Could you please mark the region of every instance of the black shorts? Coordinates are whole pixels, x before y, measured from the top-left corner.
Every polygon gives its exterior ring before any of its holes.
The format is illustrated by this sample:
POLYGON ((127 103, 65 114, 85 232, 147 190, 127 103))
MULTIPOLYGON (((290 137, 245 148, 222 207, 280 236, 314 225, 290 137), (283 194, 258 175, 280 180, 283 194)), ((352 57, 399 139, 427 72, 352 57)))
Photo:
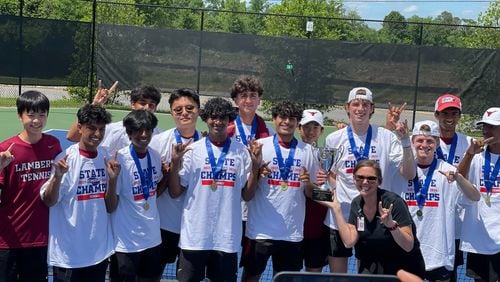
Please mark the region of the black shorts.
POLYGON ((161 256, 160 251, 160 245, 138 252, 130 253, 117 252, 111 256, 110 273, 111 280, 126 281, 135 281, 136 277, 145 278, 153 278, 160 277, 163 271, 161 262, 160 261, 161 256))
POLYGON ((500 251, 499 253, 488 255, 479 254, 471 253, 467 253, 466 274, 468 276, 475 279, 481 279, 487 281, 498 281, 500 278, 500 251))
POLYGON ((161 263, 164 265, 175 262, 179 254, 180 250, 178 246, 180 237, 180 234, 161 229, 161 236, 162 242, 160 246, 161 252, 161 263))
POLYGON ((463 251, 460 250, 460 239, 456 239, 455 242, 455 252, 454 267, 454 271, 456 271, 458 267, 459 266, 464 264, 464 255, 463 251))
POLYGON ((430 281, 435 281, 440 280, 442 281, 450 279, 453 271, 448 270, 444 267, 439 267, 439 268, 428 271, 425 272, 425 278, 429 280, 430 281))
POLYGON ((36 282, 47 281, 47 277, 48 273, 47 268, 47 247, 34 247, 30 248, 0 249, 0 281, 32 281, 36 282))
POLYGON ((205 277, 205 268, 207 277, 209 277, 211 281, 236 281, 238 269, 237 264, 237 253, 228 253, 220 251, 208 250, 182 250, 181 248, 177 273, 177 279, 180 281, 202 281, 205 277))
POLYGON ((108 259, 106 259, 98 264, 86 267, 78 268, 71 268, 53 267, 53 282, 63 282, 67 281, 76 282, 84 282, 91 281, 100 282, 104 282, 106 277, 106 272, 108 264, 108 259))
MULTIPOLYGON (((322 238, 307 239, 303 239, 303 243, 304 265, 308 268, 322 268, 328 264, 328 256, 330 247, 329 244, 329 235, 327 230, 324 231, 322 238)), ((325 225, 325 229, 327 228, 325 225)))
POLYGON ((329 253, 328 255, 332 257, 351 257, 352 255, 352 248, 346 248, 340 236, 340 234, 338 230, 332 229, 330 227, 329 238, 330 246, 329 253))
POLYGON ((302 242, 293 242, 277 240, 269 240, 259 239, 255 240, 249 239, 243 251, 242 265, 245 271, 251 276, 261 275, 266 268, 268 259, 272 256, 273 269, 275 272, 288 271, 300 271, 302 268, 302 259, 303 255, 302 246, 302 242))

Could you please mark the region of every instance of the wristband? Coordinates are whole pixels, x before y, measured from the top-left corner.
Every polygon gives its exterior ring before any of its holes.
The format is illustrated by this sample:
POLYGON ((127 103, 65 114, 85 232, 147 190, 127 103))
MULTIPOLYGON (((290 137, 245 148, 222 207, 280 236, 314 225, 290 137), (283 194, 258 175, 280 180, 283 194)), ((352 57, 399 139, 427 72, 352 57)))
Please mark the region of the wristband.
POLYGON ((403 148, 409 148, 411 147, 411 143, 410 138, 406 137, 408 138, 405 138, 400 140, 403 148))
POLYGON ((393 231, 397 229, 399 226, 398 222, 397 221, 393 221, 394 225, 391 227, 386 227, 389 231, 393 231))

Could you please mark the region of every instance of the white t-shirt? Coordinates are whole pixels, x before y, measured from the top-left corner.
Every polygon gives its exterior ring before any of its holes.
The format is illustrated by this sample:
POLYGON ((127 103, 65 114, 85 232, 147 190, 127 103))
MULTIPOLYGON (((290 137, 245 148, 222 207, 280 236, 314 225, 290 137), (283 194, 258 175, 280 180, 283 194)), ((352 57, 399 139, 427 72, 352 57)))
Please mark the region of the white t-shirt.
MULTIPOLYGON (((460 162, 462 158, 467 150, 470 144, 472 138, 463 134, 456 132, 457 136, 457 143, 454 155, 452 161, 452 165, 457 166, 460 162)), ((465 211, 462 205, 458 204, 455 211, 455 238, 458 239, 461 237, 461 228, 464 216, 465 211)), ((447 145, 441 138, 440 143, 440 147, 443 153, 446 162, 447 161, 451 145, 447 145)))
MULTIPOLYGON (((455 182, 449 183, 446 177, 439 172, 456 171, 455 167, 441 160, 438 160, 427 193, 427 197, 424 205, 422 209, 423 216, 419 217, 416 212, 420 209, 416 200, 413 180, 409 180, 406 188, 396 192, 406 201, 411 215, 416 226, 417 235, 425 262, 426 270, 429 271, 443 266, 449 270, 453 270, 455 249, 455 218, 454 220, 456 206, 463 194, 455 182)), ((421 187, 422 187, 430 167, 423 169, 417 166, 417 171, 421 187)))
MULTIPOLYGON (((303 238, 303 227, 305 215, 305 200, 304 187, 299 178, 299 173, 304 166, 310 174, 313 182, 315 182, 315 177, 319 168, 319 162, 313 153, 312 147, 308 144, 298 140, 289 176, 286 189, 281 188, 282 179, 280 173, 273 141, 274 136, 266 137, 257 141, 263 144, 262 152, 263 158, 263 162, 270 162, 268 166, 272 171, 268 176, 260 180, 255 194, 254 198, 248 202, 248 218, 247 223, 246 236, 251 239, 266 239, 281 240, 295 242, 300 242, 303 238)), ((285 163, 291 150, 280 145, 280 150, 285 163)))
MULTIPOLYGON (((462 203, 465 207, 465 215, 462 227, 461 250, 468 252, 483 254, 496 254, 500 252, 500 173, 493 185, 490 197, 490 205, 485 203, 486 189, 484 182, 483 168, 485 161, 485 151, 480 154, 475 155, 472 161, 468 177, 469 181, 476 186, 482 196, 478 203, 465 199, 462 203)), ((492 172, 495 164, 500 155, 498 154, 491 154, 490 167, 490 175, 492 172)))
MULTIPOLYGON (((181 171, 179 172, 181 185, 186 188, 181 225, 179 248, 187 250, 213 250, 234 253, 239 250, 242 235, 241 212, 240 202, 242 189, 246 184, 251 168, 251 158, 245 146, 237 142, 231 142, 227 155, 217 182, 217 187, 214 191, 211 187, 213 180, 211 167, 206 147, 205 137, 189 146, 193 148, 185 154, 181 171)), ((218 161, 222 148, 211 144, 214 156, 218 161)))
MULTIPOLYGON (((184 193, 176 199, 172 198, 166 189, 157 199, 157 205, 160 217, 160 227, 165 230, 179 234, 181 222, 182 210, 185 195, 184 193)), ((177 144, 174 132, 175 128, 174 128, 153 136, 150 147, 158 152, 164 162, 170 162, 171 158, 171 154, 172 144, 177 144)), ((181 138, 183 144, 188 143, 191 139, 181 138)), ((197 131, 199 137, 201 137, 201 133, 197 131)))
MULTIPOLYGON (((242 215, 242 219, 243 221, 247 221, 248 208, 247 203, 247 202, 242 199, 241 201, 242 215)), ((243 144, 241 134, 237 125, 236 120, 235 122, 235 132, 232 138, 235 141, 243 144)), ((247 138, 247 141, 249 141, 252 127, 252 124, 248 125, 242 122, 242 127, 247 138)), ((269 133, 269 137, 275 134, 274 129, 266 123, 266 127, 269 133)))
MULTIPOLYGON (((119 197, 118 207, 112 214, 112 225, 116 243, 115 251, 128 253, 137 252, 159 245, 161 241, 159 216, 156 201, 156 187, 162 178, 161 163, 159 154, 154 150, 148 148, 151 158, 153 176, 153 189, 149 191, 149 198, 145 201, 137 167, 130 153, 130 148, 127 146, 118 151, 117 161, 121 164, 121 169, 117 184, 117 194, 119 197), (149 208, 144 207, 147 201, 149 208)), ((142 169, 146 172, 148 165, 146 156, 140 160, 142 169)))
MULTIPOLYGON (((114 154, 114 152, 119 150, 124 147, 128 146, 130 144, 130 140, 123 125, 123 121, 118 121, 107 125, 106 126, 105 134, 100 146, 105 148, 110 154, 114 154)), ((157 127, 153 130, 153 136, 161 133, 161 129, 157 127)))
MULTIPOLYGON (((406 181, 400 174, 399 168, 401 164, 403 155, 403 150, 400 142, 395 134, 384 128, 372 124, 372 135, 369 153, 369 159, 378 161, 382 171, 383 181, 380 187, 387 190, 392 191, 398 187, 406 187, 406 181)), ((344 152, 336 167, 332 167, 332 171, 336 173, 336 189, 337 197, 341 205, 343 214, 346 219, 349 217, 351 201, 359 194, 353 180, 353 170, 357 163, 355 156, 352 152, 346 127, 327 136, 325 143, 326 148, 338 148, 343 145, 344 152)), ((364 152, 365 143, 367 135, 359 136, 353 130, 353 138, 360 154, 364 152)), ((337 229, 336 220, 331 210, 329 209, 326 217, 324 223, 332 229, 337 229)))
MULTIPOLYGON (((107 212, 104 198, 108 187, 108 177, 104 161, 105 153, 103 149, 98 149, 98 156, 92 160, 79 154, 79 144, 74 144, 56 157, 56 161, 67 155, 67 162, 69 169, 63 176, 59 190, 59 197, 56 204, 50 208, 49 217, 49 224, 48 263, 50 265, 66 268, 78 268, 96 265, 110 256, 114 249, 114 243, 109 216, 107 212)), ((42 187, 40 191, 42 196, 48 186, 50 179, 42 187)))

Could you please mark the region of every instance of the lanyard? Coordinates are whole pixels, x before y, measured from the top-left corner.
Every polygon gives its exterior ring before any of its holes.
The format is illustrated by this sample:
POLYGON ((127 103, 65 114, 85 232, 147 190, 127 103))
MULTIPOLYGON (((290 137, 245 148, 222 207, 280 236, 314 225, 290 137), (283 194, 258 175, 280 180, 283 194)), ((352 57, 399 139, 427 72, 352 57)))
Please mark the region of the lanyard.
POLYGON ((247 137, 244 130, 242 122, 239 115, 236 116, 235 122, 236 124, 240 135, 241 141, 244 145, 248 145, 248 141, 250 138, 250 140, 254 138, 256 134, 257 126, 257 118, 255 115, 252 123, 251 132, 249 136, 247 137))
POLYGON ((284 180, 285 182, 288 179, 293 162, 297 144, 298 143, 296 138, 294 136, 291 142, 290 151, 288 156, 286 162, 285 162, 281 152, 280 146, 277 137, 276 133, 273 138, 273 143, 275 150, 279 167, 280 173, 280 178, 284 180))
POLYGON ((500 167, 500 157, 498 158, 496 162, 492 173, 490 175, 491 165, 491 154, 488 149, 485 152, 485 163, 483 167, 483 173, 484 181, 487 193, 491 193, 494 184, 497 178, 500 167))
POLYGON ((446 160, 444 156, 444 154, 441 148, 441 146, 437 148, 436 152, 438 159, 441 159, 446 162, 453 165, 453 162, 457 145, 458 135, 455 133, 453 137, 449 152, 448 153, 448 159, 446 160))
POLYGON ((420 185, 418 173, 418 170, 415 177, 413 180, 413 183, 415 195, 419 209, 422 209, 425 203, 427 197, 427 193, 431 182, 434 171, 436 169, 437 163, 437 159, 435 158, 434 157, 433 161, 430 166, 426 176, 422 188, 420 185))
POLYGON ((230 138, 226 138, 226 140, 224 144, 223 149, 216 163, 215 157, 213 151, 211 142, 208 137, 205 137, 205 142, 211 167, 211 168, 213 175, 213 180, 216 180, 222 170, 223 165, 225 161, 227 153, 229 149, 231 143, 230 138))
POLYGON ((350 125, 347 128, 348 137, 351 148, 352 151, 355 157, 357 162, 361 161, 362 160, 369 159, 369 152, 371 144, 372 134, 372 129, 371 125, 369 126, 366 137, 364 150, 362 155, 358 152, 354 139, 352 129, 350 125))
MULTIPOLYGON (((177 144, 183 144, 181 135, 180 134, 177 128, 175 128, 174 133, 177 144)), ((198 141, 199 137, 198 133, 196 130, 192 138, 194 142, 195 141, 198 141)))
POLYGON ((149 192, 152 187, 153 183, 152 178, 152 170, 151 157, 149 151, 146 153, 148 166, 147 169, 147 174, 146 176, 141 166, 141 164, 134 147, 131 143, 129 147, 131 155, 138 170, 138 171, 140 177, 141 185, 143 192, 144 199, 147 200, 149 196, 149 192))

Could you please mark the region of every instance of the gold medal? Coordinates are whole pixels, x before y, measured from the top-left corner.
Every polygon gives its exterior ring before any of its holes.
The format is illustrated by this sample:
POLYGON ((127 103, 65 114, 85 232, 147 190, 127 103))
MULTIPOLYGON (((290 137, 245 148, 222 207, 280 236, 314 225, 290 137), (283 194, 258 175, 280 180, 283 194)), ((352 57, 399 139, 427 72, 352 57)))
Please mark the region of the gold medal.
POLYGON ((484 202, 489 206, 491 203, 490 196, 491 195, 487 193, 484 197, 484 202))
POLYGON ((282 183, 281 181, 281 189, 282 191, 286 191, 288 189, 288 185, 287 182, 283 181, 282 183))
POLYGON ((147 210, 145 211, 149 210, 150 206, 148 202, 146 201, 143 205, 144 210, 147 210))
POLYGON ((416 213, 418 217, 422 217, 423 215, 423 214, 422 210, 419 209, 416 213))
POLYGON ((211 190, 215 192, 216 191, 218 187, 217 188, 217 184, 214 180, 210 186, 211 190))

